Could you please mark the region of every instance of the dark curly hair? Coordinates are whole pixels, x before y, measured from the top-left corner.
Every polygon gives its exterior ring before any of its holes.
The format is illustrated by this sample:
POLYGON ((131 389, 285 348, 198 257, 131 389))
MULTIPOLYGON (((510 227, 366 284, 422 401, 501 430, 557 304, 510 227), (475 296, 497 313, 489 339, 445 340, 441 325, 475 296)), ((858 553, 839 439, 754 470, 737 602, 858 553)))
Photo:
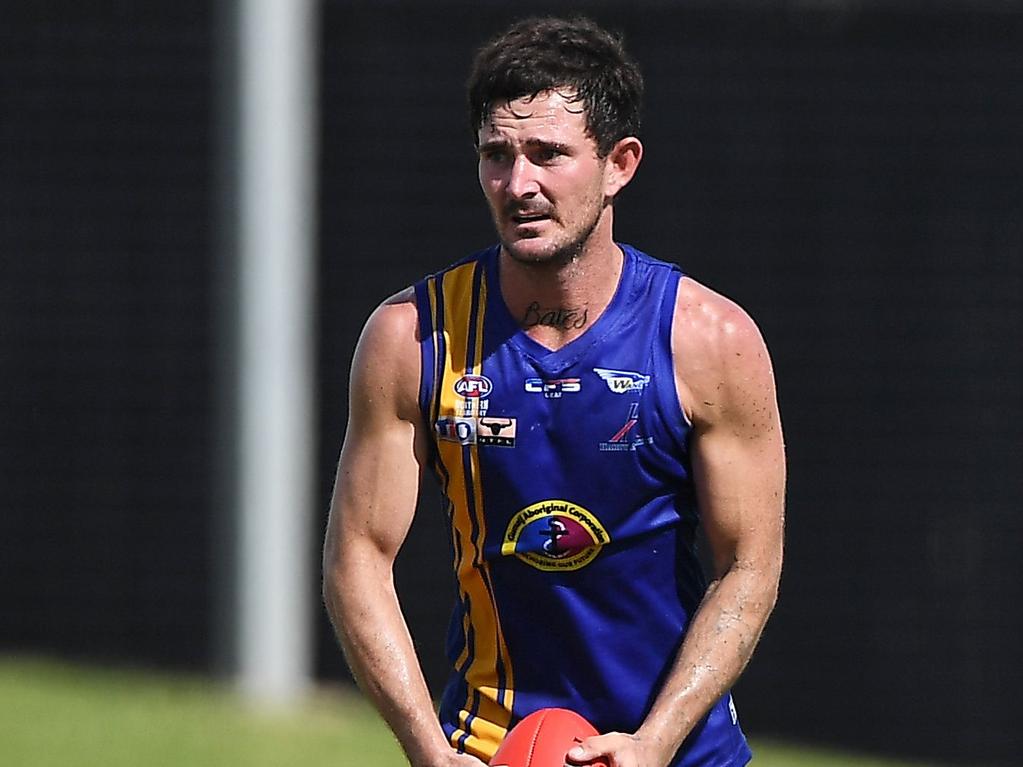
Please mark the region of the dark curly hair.
POLYGON ((478 143, 478 132, 495 104, 556 89, 570 90, 584 107, 588 134, 595 140, 599 157, 605 157, 622 137, 639 134, 643 81, 638 65, 625 52, 620 36, 610 33, 586 17, 566 19, 548 17, 521 19, 477 51, 467 85, 470 127, 474 142, 478 143))

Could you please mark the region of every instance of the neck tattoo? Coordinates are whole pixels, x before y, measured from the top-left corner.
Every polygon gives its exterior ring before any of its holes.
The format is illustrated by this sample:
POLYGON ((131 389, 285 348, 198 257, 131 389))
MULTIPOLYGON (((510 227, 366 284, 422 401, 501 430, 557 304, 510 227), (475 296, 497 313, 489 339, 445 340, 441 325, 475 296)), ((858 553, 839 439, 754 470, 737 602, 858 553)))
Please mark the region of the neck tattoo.
POLYGON ((534 301, 528 305, 521 323, 524 328, 539 326, 548 326, 563 330, 583 328, 587 324, 588 314, 588 307, 559 307, 553 308, 541 307, 540 303, 534 301))

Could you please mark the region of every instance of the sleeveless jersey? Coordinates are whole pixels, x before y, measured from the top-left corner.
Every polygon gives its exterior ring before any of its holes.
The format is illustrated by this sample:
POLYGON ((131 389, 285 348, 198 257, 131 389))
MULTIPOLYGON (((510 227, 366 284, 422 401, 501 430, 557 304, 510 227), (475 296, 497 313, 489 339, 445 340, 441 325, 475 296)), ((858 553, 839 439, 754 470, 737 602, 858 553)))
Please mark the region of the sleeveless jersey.
MULTIPOLYGON (((458 592, 448 635, 448 653, 454 671, 442 697, 440 717, 454 748, 488 761, 510 727, 536 708, 564 707, 582 714, 600 731, 635 732, 652 705, 707 585, 693 548, 697 517, 688 450, 690 429, 676 391, 670 341, 679 270, 625 245, 620 283, 609 305, 583 335, 552 352, 524 334, 504 303, 499 283, 497 246, 476 254, 415 285, 422 358, 420 405, 431 434, 432 463, 446 498, 458 592)), ((690 734, 672 767, 743 765, 751 758, 729 695, 725 695, 690 734)))

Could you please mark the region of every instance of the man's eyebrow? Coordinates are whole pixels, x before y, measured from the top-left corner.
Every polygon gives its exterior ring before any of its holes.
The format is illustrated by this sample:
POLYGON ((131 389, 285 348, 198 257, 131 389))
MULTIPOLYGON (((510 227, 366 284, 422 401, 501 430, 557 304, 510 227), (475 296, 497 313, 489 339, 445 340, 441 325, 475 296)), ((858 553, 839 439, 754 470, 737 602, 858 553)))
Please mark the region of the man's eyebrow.
MULTIPOLYGON (((524 143, 525 147, 529 149, 553 149, 566 154, 570 153, 570 149, 569 145, 557 141, 534 138, 529 138, 524 143)), ((506 149, 511 146, 511 142, 504 138, 500 139, 492 139, 482 142, 478 147, 478 152, 482 153, 499 149, 506 149)))
POLYGON ((505 149, 510 146, 510 142, 506 139, 490 139, 479 144, 478 148, 478 152, 482 153, 487 151, 491 151, 497 149, 505 149))
POLYGON ((553 140, 546 140, 537 138, 527 139, 525 143, 527 147, 535 149, 553 149, 563 153, 569 153, 570 149, 569 145, 553 140))

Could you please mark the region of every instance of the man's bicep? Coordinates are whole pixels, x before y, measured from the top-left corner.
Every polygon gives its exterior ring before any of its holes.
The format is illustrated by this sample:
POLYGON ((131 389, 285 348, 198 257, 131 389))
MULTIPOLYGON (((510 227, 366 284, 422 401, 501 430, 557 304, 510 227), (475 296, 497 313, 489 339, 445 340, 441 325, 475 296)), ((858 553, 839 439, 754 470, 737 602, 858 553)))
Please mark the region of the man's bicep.
POLYGON ((390 557, 396 555, 412 521, 417 497, 420 471, 416 447, 417 434, 416 395, 418 388, 418 366, 414 329, 414 306, 382 305, 368 322, 356 351, 351 377, 349 422, 338 466, 328 531, 328 546, 358 545, 369 546, 390 557))
POLYGON ((694 479, 702 521, 713 556, 717 577, 732 566, 776 567, 780 562, 783 519, 785 472, 783 449, 780 429, 754 437, 742 437, 729 430, 712 428, 694 441, 693 460, 694 479))
POLYGON ((372 545, 383 553, 394 556, 404 539, 411 523, 417 498, 419 475, 419 465, 414 456, 414 430, 411 424, 399 421, 391 424, 380 424, 371 432, 349 433, 339 461, 331 512, 333 531, 341 540, 353 542, 357 539, 367 545, 372 545))
POLYGON ((694 481, 702 517, 718 575, 734 565, 772 569, 780 565, 783 520, 785 473, 784 447, 770 358, 757 328, 741 310, 733 315, 717 340, 708 369, 715 372, 699 385, 703 394, 692 445, 694 481))

